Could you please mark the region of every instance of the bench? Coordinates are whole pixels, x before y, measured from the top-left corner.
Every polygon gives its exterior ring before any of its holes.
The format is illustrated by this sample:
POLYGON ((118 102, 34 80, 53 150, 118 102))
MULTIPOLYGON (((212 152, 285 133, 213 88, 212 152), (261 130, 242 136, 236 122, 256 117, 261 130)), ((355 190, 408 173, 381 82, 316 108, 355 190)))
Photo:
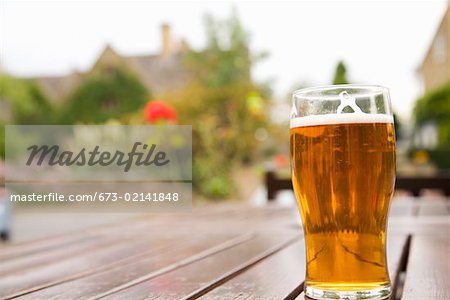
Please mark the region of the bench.
MULTIPOLYGON (((439 190, 448 197, 450 194, 450 174, 446 173, 442 173, 434 176, 397 176, 395 186, 397 190, 402 190, 410 192, 414 196, 419 196, 422 191, 426 189, 430 189, 439 190)), ((274 170, 268 170, 265 174, 265 183, 267 190, 267 197, 269 201, 275 199, 276 193, 282 190, 293 190, 291 179, 283 178, 278 178, 274 170)))

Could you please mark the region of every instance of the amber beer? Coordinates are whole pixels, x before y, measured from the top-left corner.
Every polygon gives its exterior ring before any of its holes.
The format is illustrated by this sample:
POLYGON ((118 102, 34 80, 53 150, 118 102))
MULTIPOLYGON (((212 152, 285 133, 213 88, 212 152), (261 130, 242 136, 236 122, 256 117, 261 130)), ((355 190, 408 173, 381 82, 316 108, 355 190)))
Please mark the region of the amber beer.
POLYGON ((314 294, 314 290, 335 292, 364 291, 388 288, 390 284, 389 276, 387 271, 385 250, 387 218, 395 180, 395 139, 393 122, 391 116, 379 114, 334 114, 319 116, 309 116, 292 119, 290 133, 293 176, 293 184, 303 222, 306 243, 307 269, 305 291, 309 294, 314 294))

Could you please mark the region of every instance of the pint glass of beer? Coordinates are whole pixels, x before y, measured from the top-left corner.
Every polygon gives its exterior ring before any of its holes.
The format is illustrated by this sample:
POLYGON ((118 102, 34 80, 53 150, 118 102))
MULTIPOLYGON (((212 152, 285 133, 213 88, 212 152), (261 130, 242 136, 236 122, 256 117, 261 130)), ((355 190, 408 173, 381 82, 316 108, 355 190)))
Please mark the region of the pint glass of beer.
POLYGON ((293 93, 293 104, 290 123, 290 149, 292 173, 292 181, 302 220, 306 247, 306 266, 305 295, 314 299, 384 299, 390 296, 390 283, 386 259, 386 236, 387 218, 395 181, 395 133, 388 89, 380 86, 358 85, 338 85, 303 89, 293 93))

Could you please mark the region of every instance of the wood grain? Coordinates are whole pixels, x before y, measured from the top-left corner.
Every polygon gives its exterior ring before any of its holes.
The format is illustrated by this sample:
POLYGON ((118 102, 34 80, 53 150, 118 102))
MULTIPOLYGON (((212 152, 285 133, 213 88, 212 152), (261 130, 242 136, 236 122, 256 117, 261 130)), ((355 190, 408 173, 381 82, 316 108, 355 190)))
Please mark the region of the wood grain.
POLYGON ((21 257, 28 255, 34 255, 40 252, 45 252, 60 248, 69 247, 90 240, 96 240, 104 236, 124 237, 135 234, 140 230, 147 229, 148 231, 149 220, 146 218, 139 217, 117 223, 106 224, 94 227, 88 230, 78 231, 69 231, 63 234, 59 234, 54 236, 42 238, 35 240, 28 241, 5 245, 0 248, 0 262, 14 258, 21 257), (123 230, 125 222, 127 230, 123 230))
POLYGON ((166 242, 162 241, 154 243, 149 243, 148 241, 136 243, 132 243, 128 240, 124 240, 122 243, 109 245, 92 250, 63 260, 56 260, 50 263, 32 268, 27 268, 12 272, 5 275, 0 278, 0 298, 8 298, 19 295, 69 280, 71 278, 75 278, 97 272, 114 266, 119 262, 125 262, 132 258, 142 255, 142 252, 149 254, 149 253, 163 249, 168 246, 166 242))
POLYGON ((419 236, 413 237, 406 272, 406 277, 403 292, 402 300, 415 300, 419 299, 446 300, 450 299, 450 237, 448 227, 447 230, 440 235, 428 236, 419 236))
POLYGON ((301 290, 305 274, 305 257, 304 241, 300 240, 278 252, 256 265, 252 268, 240 274, 234 278, 199 298, 203 300, 208 300, 237 299, 242 300, 246 299, 275 300, 287 298, 294 290, 298 289, 297 295, 301 290))
POLYGON ((291 235, 281 236, 276 236, 258 235, 257 238, 202 259, 193 264, 187 265, 164 274, 124 288, 118 287, 115 293, 108 292, 94 299, 104 296, 108 299, 181 299, 190 294, 195 293, 210 286, 214 285, 234 276, 240 271, 252 265, 278 251, 294 241, 295 238, 291 235))
MULTIPOLYGON (((140 244, 135 241, 130 243, 127 248, 116 248, 111 251, 105 249, 96 255, 89 253, 80 260, 64 262, 63 266, 51 266, 45 270, 38 269, 39 273, 46 277, 41 282, 46 286, 38 287, 34 286, 34 292, 31 291, 18 299, 87 299, 121 285, 125 284, 149 274, 159 274, 177 267, 190 258, 189 262, 244 242, 253 238, 252 235, 245 234, 237 237, 231 237, 227 235, 194 237, 187 239, 180 239, 169 246, 159 248, 157 244, 140 244), (62 281, 59 277, 54 276, 62 272, 64 276, 69 276, 62 281), (74 264, 81 264, 83 268, 74 269, 74 264), (89 264, 93 265, 96 269, 89 268, 89 264), (81 273, 74 277, 70 275, 81 273), (49 285, 52 280, 57 281, 49 285)), ((30 279, 26 278, 23 283, 30 283, 30 279)))
MULTIPOLYGON (((192 213, 150 214, 124 222, 42 239, 0 247, 0 299, 72 299, 213 299, 303 299, 303 295, 299 295, 303 286, 305 268, 304 249, 298 215, 297 207, 279 207, 275 205, 256 207, 227 204, 197 209, 192 213)), ((409 200, 402 202, 394 202, 389 221, 388 248, 388 262, 391 279, 395 282, 401 268, 405 267, 407 235, 412 234, 411 245, 403 300, 420 299, 450 299, 448 286, 450 270, 449 254, 450 221, 447 202, 422 202, 409 200)))
POLYGON ((0 278, 9 274, 20 271, 24 269, 36 268, 43 265, 50 264, 56 261, 60 261, 65 259, 74 257, 87 252, 95 251, 96 248, 103 247, 110 245, 128 242, 128 240, 121 237, 113 236, 98 236, 100 237, 82 240, 74 244, 70 244, 59 247, 54 247, 46 251, 34 253, 28 255, 6 259, 0 261, 0 278))
POLYGON ((439 198, 440 199, 430 199, 425 201, 421 201, 419 207, 418 215, 421 216, 449 216, 450 214, 450 202, 447 201, 439 198))

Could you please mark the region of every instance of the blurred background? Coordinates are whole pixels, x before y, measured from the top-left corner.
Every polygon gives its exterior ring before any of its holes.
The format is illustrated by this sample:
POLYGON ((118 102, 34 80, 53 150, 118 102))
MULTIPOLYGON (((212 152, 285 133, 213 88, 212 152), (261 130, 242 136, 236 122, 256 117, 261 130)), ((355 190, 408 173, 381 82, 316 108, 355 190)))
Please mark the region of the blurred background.
MULTIPOLYGON (((4 124, 191 124, 193 129, 193 172, 194 206, 227 201, 266 205, 268 196, 266 181, 268 170, 279 177, 289 179, 289 124, 290 94, 296 89, 317 85, 351 83, 379 84, 389 87, 394 110, 398 149, 398 176, 421 176, 438 177, 450 170, 450 13, 448 1, 326 1, 270 2, 246 1, 198 2, 178 1, 101 1, 95 2, 43 1, 2 1, 0 15, 1 60, 0 65, 0 179, 4 182, 4 124)), ((17 207, 11 215, 6 201, 0 200, 0 233, 4 236, 11 231, 16 240, 34 238, 73 228, 79 228, 125 218, 125 214, 113 213, 96 216, 54 215, 50 218, 34 213, 30 207, 17 207)), ((274 200, 284 205, 294 204, 292 192, 277 194, 274 200)), ((431 195, 439 197, 439 191, 424 191, 431 195)), ((3 188, 0 193, 5 200, 6 192, 3 188)))

